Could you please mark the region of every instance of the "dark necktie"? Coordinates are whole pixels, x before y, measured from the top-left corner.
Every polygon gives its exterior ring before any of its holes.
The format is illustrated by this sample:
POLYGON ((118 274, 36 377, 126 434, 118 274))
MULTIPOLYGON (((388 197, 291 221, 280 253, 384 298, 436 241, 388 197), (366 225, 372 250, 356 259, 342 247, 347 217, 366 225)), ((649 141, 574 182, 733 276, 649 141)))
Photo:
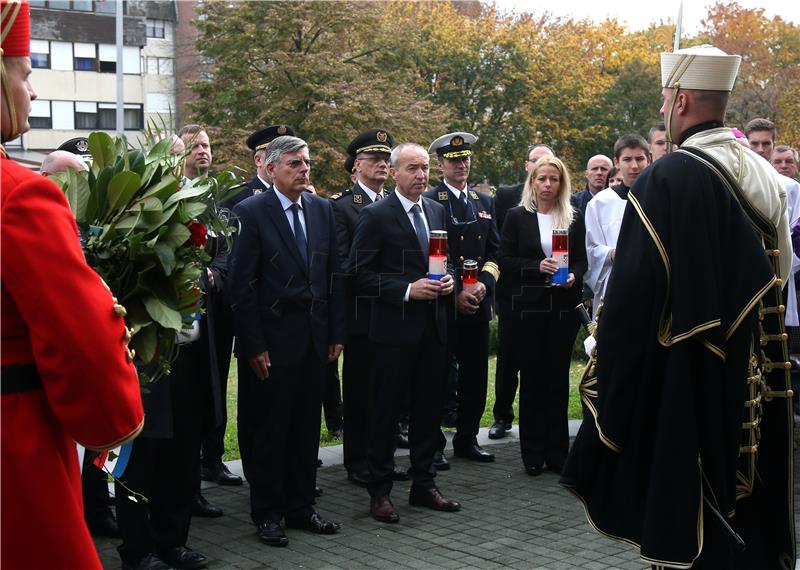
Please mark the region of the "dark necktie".
POLYGON ((381 192, 377 192, 375 197, 374 202, 381 200, 383 197, 381 192))
POLYGON ((467 197, 466 190, 465 190, 460 193, 460 201, 466 212, 467 204, 467 197))
POLYGON ((294 202, 290 207, 292 211, 295 240, 298 249, 302 259, 306 266, 308 265, 308 251, 306 235, 301 224, 299 214, 300 206, 294 202))
POLYGON ((414 225, 418 240, 424 257, 428 257, 429 249, 429 242, 427 233, 421 213, 421 208, 419 204, 414 204, 411 209, 413 216, 414 225))

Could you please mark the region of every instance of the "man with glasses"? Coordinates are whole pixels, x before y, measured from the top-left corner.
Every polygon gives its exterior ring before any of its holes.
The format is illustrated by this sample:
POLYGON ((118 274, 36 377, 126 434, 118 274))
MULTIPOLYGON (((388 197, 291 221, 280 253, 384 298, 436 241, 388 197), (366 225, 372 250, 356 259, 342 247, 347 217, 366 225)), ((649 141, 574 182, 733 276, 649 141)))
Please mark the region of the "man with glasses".
MULTIPOLYGON (((443 178, 440 184, 422 195, 443 205, 447 215, 448 247, 456 278, 456 287, 453 301, 448 303, 447 365, 454 357, 458 364, 458 415, 453 446, 455 456, 482 462, 494 462, 494 455, 482 449, 476 439, 486 400, 488 369, 489 322, 492 317, 492 297, 499 271, 496 261, 499 239, 493 198, 468 187, 467 183, 471 167, 472 145, 478 138, 467 132, 454 132, 441 136, 432 142, 427 152, 436 153, 443 178), (467 284, 462 282, 464 264, 468 259, 477 262, 477 283, 467 284)), ((442 434, 440 451, 447 442, 442 434)), ((448 367, 441 374, 447 375, 448 367)))
MULTIPOLYGON (((346 292, 348 342, 345 348, 342 373, 343 379, 343 398, 346 411, 344 418, 344 464, 351 482, 366 487, 369 481, 369 473, 367 463, 367 440, 369 429, 370 396, 373 382, 374 368, 374 352, 368 338, 371 310, 371 298, 355 296, 354 283, 348 281, 346 292)), ((347 147, 349 171, 355 175, 355 181, 353 187, 331 197, 335 216, 340 260, 348 258, 356 226, 363 208, 387 196, 384 186, 389 176, 389 160, 394 138, 386 129, 376 128, 359 134, 347 147)), ((407 480, 409 476, 405 472, 395 470, 392 480, 407 480)))

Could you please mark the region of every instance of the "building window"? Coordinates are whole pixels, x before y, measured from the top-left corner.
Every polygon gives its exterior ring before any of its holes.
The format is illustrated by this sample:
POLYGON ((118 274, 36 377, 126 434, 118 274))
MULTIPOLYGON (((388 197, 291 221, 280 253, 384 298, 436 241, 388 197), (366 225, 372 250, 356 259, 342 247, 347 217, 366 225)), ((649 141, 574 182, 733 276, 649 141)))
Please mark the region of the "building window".
POLYGON ((80 11, 87 11, 89 12, 93 11, 93 4, 92 0, 72 0, 72 9, 80 11))
POLYGON ((46 7, 46 0, 29 0, 29 3, 31 7, 39 7, 43 8, 46 7))
MULTIPOLYGON (((95 6, 95 13, 112 14, 116 14, 116 7, 117 3, 116 0, 97 0, 94 2, 95 6)), ((127 1, 123 1, 123 14, 127 14, 127 1)))
MULTIPOLYGON (((111 131, 116 130, 116 105, 112 103, 75 102, 75 129, 84 130, 106 130, 111 131)), ((126 104, 123 115, 124 126, 125 130, 140 130, 144 128, 143 113, 143 106, 139 104, 126 104)))
POLYGON ((174 59, 170 58, 149 56, 145 58, 145 69, 147 74, 154 75, 163 75, 170 76, 174 75, 174 59))
POLYGON ((48 41, 44 40, 31 40, 30 44, 31 54, 31 64, 32 68, 45 69, 50 69, 50 46, 48 41))
POLYGON ((150 38, 159 38, 163 39, 165 36, 165 24, 164 20, 152 19, 146 19, 146 36, 150 38))
POLYGON ((52 117, 51 102, 47 100, 35 100, 31 102, 31 109, 28 121, 31 128, 34 129, 52 129, 52 117))
POLYGON ((97 60, 97 55, 96 44, 82 43, 76 43, 74 45, 74 69, 81 71, 98 71, 97 60))

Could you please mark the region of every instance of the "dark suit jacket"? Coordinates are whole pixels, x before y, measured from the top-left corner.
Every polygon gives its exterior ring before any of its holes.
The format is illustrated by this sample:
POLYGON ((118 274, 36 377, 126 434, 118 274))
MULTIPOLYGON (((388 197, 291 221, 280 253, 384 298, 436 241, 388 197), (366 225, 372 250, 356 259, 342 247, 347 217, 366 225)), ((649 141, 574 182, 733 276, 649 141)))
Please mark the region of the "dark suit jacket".
POLYGON ((334 278, 340 270, 333 212, 329 201, 305 192, 301 197, 307 232, 309 268, 304 264, 297 248, 294 235, 274 188, 239 203, 234 210, 239 219, 241 230, 235 242, 230 262, 230 294, 238 357, 248 358, 269 350, 272 365, 293 366, 306 356, 310 342, 320 359, 327 360, 328 345, 345 341, 343 295, 334 278))
POLYGON ((222 201, 222 205, 227 208, 232 210, 238 204, 248 198, 253 196, 255 191, 261 192, 266 191, 269 187, 265 186, 264 184, 258 176, 257 176, 244 183, 246 187, 242 189, 235 195, 231 198, 222 201))
POLYGON ((499 296, 500 300, 500 310, 516 319, 523 318, 527 314, 544 310, 570 310, 581 302, 582 279, 587 267, 587 261, 585 247, 585 228, 582 216, 578 210, 569 229, 569 271, 575 275, 575 281, 571 288, 553 287, 546 285, 545 279, 546 275, 540 272, 539 266, 545 255, 541 245, 537 214, 529 212, 519 205, 509 211, 503 228, 499 256, 501 275, 499 287, 503 294, 499 296))
POLYGON ((502 186, 498 187, 495 197, 495 204, 498 230, 502 232, 504 221, 509 210, 519 205, 524 187, 524 182, 509 186, 502 186))
MULTIPOLYGON (((346 266, 358 221, 362 210, 373 202, 359 184, 355 183, 353 188, 332 196, 331 201, 334 212, 340 259, 342 260, 344 273, 350 273, 350 268, 346 266)), ((371 299, 356 296, 354 279, 347 277, 344 285, 347 305, 346 314, 347 331, 349 335, 367 335, 369 331, 369 325, 371 317, 371 299)))
POLYGON ((483 269, 486 263, 496 263, 500 239, 495 220, 495 202, 490 196, 467 187, 469 201, 474 214, 465 211, 464 207, 443 183, 425 192, 423 196, 437 201, 446 211, 448 237, 448 254, 453 263, 456 282, 456 293, 462 290, 461 278, 463 263, 466 259, 472 259, 478 262, 478 279, 487 287, 487 294, 474 315, 467 315, 457 312, 455 305, 455 294, 451 300, 449 317, 451 321, 465 323, 491 320, 495 286, 495 277, 483 269), (457 220, 464 221, 475 218, 475 223, 464 225, 455 225, 450 215, 451 209, 457 220))
MULTIPOLYGON (((403 300, 409 284, 428 275, 428 259, 424 258, 413 226, 395 191, 389 196, 363 209, 356 230, 350 255, 349 266, 355 274, 357 294, 374 299, 369 332, 370 341, 399 346, 411 346, 419 342, 431 316, 435 321, 438 335, 443 344, 446 340, 446 299, 441 297, 435 301, 403 300)), ((446 230, 445 210, 434 201, 421 197, 423 208, 430 230, 446 230)))

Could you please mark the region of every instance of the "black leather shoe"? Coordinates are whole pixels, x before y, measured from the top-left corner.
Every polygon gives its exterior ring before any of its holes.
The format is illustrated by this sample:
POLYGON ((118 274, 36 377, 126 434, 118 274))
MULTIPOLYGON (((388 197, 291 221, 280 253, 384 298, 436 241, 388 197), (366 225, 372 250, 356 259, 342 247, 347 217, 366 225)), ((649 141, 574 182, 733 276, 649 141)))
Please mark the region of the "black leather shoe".
POLYGON ((433 461, 433 465, 437 471, 445 471, 450 469, 450 464, 443 452, 437 451, 434 455, 433 461))
POLYGON ((92 536, 103 536, 111 538, 119 538, 121 535, 115 518, 111 510, 105 509, 104 512, 98 515, 88 516, 86 519, 87 526, 92 536))
POLYGON ((409 427, 407 423, 401 421, 398 423, 397 446, 399 448, 406 449, 410 449, 409 436, 408 438, 409 427))
POLYGON ((266 522, 257 525, 257 536, 262 542, 270 546, 281 547, 288 545, 288 539, 285 534, 283 529, 279 523, 275 522, 266 522))
POLYGON ((480 462, 493 462, 495 458, 494 454, 486 451, 476 443, 471 444, 471 445, 463 447, 454 447, 454 454, 456 457, 460 457, 480 462))
POLYGON ((506 432, 511 429, 511 424, 506 422, 500 421, 495 421, 495 423, 490 427, 488 435, 489 439, 501 439, 506 437, 506 432))
POLYGON ((370 476, 368 471, 349 471, 347 477, 347 479, 351 482, 361 487, 365 487, 369 484, 370 476))
POLYGON ((323 493, 323 491, 319 486, 315 486, 314 492, 314 496, 316 497, 320 497, 323 493))
POLYGON ((547 462, 547 468, 549 471, 559 475, 562 473, 563 469, 563 464, 547 462))
POLYGON ((242 478, 230 472, 226 465, 223 463, 219 463, 209 466, 201 466, 201 480, 214 482, 220 485, 231 486, 237 486, 243 483, 242 478))
POLYGON ((543 472, 543 467, 541 466, 533 466, 529 467, 526 467, 525 470, 528 475, 533 476, 538 476, 542 474, 543 472))
POLYGON ((323 461, 319 458, 317 458, 317 467, 322 467, 323 465, 323 461))
POLYGON ((208 562, 207 558, 202 554, 191 549, 185 546, 181 546, 160 551, 159 553, 161 560, 179 570, 189 570, 203 568, 207 566, 208 562))
POLYGON ((141 558, 134 560, 123 560, 122 567, 123 570, 174 570, 173 567, 168 565, 154 554, 149 554, 141 558))
POLYGON ((315 511, 309 518, 296 520, 290 519, 286 519, 286 524, 287 528, 302 529, 317 534, 324 534, 329 535, 337 533, 342 526, 337 522, 324 519, 315 511))
POLYGON ((334 439, 337 440, 341 440, 343 437, 343 430, 341 427, 330 431, 332 430, 328 430, 329 435, 334 439))
POLYGON ((196 493, 193 501, 192 512, 193 516, 209 518, 215 518, 220 517, 224 514, 222 509, 211 504, 199 492, 196 493))
POLYGON ((390 476, 391 480, 397 482, 401 482, 410 480, 410 476, 407 470, 403 470, 395 465, 394 469, 390 476))

